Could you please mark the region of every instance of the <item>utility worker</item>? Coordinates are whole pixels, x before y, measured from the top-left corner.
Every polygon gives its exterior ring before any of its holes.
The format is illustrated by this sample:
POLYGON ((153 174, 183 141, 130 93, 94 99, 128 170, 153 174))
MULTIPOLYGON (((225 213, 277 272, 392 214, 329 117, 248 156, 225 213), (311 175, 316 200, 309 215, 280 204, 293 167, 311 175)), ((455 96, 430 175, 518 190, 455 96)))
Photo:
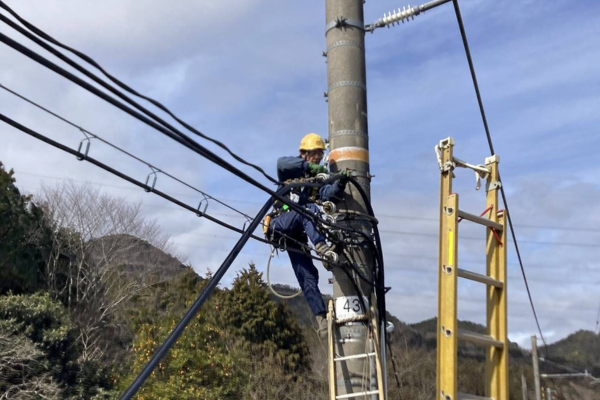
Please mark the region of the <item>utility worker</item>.
MULTIPOLYGON (((283 236, 277 234, 289 236, 292 240, 286 240, 286 248, 302 249, 303 245, 307 245, 307 236, 313 244, 316 251, 319 255, 323 256, 333 248, 327 244, 325 237, 316 228, 312 220, 283 205, 276 203, 276 212, 270 223, 269 231, 275 240, 283 236)), ((325 149, 325 144, 322 138, 313 132, 302 138, 299 148, 300 154, 296 156, 282 157, 277 160, 277 173, 279 181, 283 182, 293 179, 313 177, 320 173, 327 173, 327 167, 320 165, 325 149)), ((326 308, 318 285, 319 273, 308 253, 287 251, 298 282, 313 313, 316 317, 320 336, 327 336, 326 308)), ((313 202, 315 197, 322 201, 340 200, 344 192, 347 177, 342 178, 331 184, 320 187, 316 197, 313 188, 303 187, 299 190, 289 192, 286 196, 292 201, 316 214, 320 213, 319 207, 313 202)))

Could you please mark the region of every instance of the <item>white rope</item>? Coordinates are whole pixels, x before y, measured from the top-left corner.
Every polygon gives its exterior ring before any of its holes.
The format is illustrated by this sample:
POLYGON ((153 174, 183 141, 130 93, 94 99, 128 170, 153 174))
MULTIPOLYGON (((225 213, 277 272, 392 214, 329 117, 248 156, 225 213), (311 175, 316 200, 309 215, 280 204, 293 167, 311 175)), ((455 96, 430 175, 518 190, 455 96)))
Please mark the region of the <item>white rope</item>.
POLYGON ((271 261, 274 257, 275 253, 277 252, 275 247, 271 247, 271 252, 268 261, 266 271, 266 275, 267 281, 269 288, 274 295, 280 298, 285 299, 290 299, 294 298, 298 296, 302 293, 302 290, 301 290, 294 294, 290 295, 283 295, 277 292, 273 287, 270 281, 270 269, 271 261))

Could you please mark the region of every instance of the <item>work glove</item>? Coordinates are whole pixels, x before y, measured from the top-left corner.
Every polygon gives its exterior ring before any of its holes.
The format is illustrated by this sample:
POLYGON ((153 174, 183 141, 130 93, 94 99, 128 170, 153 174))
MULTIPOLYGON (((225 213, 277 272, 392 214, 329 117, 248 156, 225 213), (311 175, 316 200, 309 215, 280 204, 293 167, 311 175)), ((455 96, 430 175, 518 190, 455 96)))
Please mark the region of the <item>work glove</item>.
POLYGON ((344 169, 338 173, 340 177, 339 180, 339 182, 343 185, 344 185, 348 182, 350 177, 352 177, 352 171, 347 169, 344 169))
POLYGON ((315 176, 320 173, 326 173, 328 172, 326 167, 319 164, 313 163, 308 163, 308 170, 310 174, 310 175, 315 176))

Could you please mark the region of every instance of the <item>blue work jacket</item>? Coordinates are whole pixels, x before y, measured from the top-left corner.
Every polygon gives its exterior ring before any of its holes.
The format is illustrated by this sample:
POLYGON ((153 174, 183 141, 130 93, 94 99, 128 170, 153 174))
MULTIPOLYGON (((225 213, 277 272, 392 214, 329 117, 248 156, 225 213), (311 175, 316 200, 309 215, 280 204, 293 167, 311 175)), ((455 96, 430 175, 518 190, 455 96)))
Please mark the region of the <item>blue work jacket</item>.
MULTIPOLYGON (((277 172, 278 180, 281 182, 292 179, 302 178, 306 176, 308 168, 308 162, 304 160, 301 156, 287 156, 285 157, 280 157, 277 161, 277 172)), ((319 189, 319 196, 322 201, 330 201, 341 200, 345 189, 345 185, 341 184, 338 180, 333 183, 324 186, 319 189)), ((310 192, 310 188, 302 188, 297 202, 300 206, 309 203, 310 192)))

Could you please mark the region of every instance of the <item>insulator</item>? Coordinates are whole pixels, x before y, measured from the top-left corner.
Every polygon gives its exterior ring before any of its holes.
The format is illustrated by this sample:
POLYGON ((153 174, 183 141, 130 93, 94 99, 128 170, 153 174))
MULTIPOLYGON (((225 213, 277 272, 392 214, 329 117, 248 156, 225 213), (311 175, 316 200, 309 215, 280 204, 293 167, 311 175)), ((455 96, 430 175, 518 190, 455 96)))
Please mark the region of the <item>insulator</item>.
POLYGON ((414 19, 414 16, 420 13, 419 7, 412 7, 408 4, 408 8, 404 7, 402 9, 394 10, 386 15, 385 12, 382 21, 386 25, 392 25, 392 27, 396 23, 402 22, 403 23, 410 18, 414 19))
POLYGON ((327 201, 323 203, 323 211, 326 213, 331 215, 332 214, 336 213, 337 209, 336 205, 333 202, 327 201))

